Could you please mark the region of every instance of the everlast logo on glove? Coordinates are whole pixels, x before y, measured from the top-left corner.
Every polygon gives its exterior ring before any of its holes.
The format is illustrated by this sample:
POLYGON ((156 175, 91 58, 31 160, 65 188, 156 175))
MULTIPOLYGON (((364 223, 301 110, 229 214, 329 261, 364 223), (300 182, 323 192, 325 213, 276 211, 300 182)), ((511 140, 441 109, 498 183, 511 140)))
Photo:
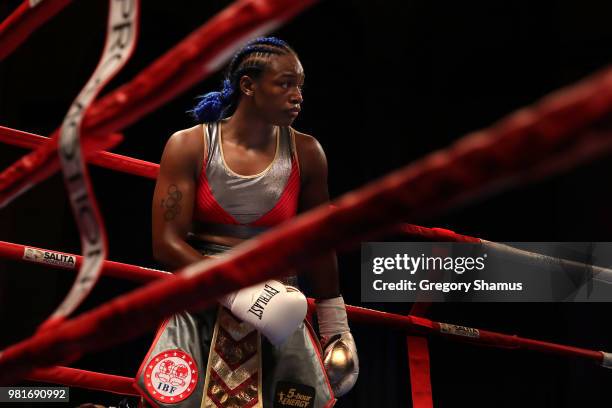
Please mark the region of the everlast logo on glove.
POLYGON ((315 392, 314 388, 306 385, 295 383, 279 381, 276 388, 274 400, 274 408, 296 407, 303 408, 309 408, 314 407, 315 397, 315 392))
POLYGON ((255 302, 249 309, 248 312, 253 314, 258 317, 259 320, 261 320, 263 315, 264 309, 265 307, 274 296, 280 292, 278 290, 266 284, 264 288, 262 293, 255 302))

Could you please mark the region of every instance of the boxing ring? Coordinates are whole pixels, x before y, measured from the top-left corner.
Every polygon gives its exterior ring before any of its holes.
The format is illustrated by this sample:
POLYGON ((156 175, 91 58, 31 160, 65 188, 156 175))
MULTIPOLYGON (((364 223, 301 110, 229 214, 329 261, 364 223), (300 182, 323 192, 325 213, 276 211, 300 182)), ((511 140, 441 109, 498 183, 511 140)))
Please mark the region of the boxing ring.
MULTIPOLYGON (((119 7, 118 18, 132 19, 125 37, 107 37, 107 50, 119 43, 124 51, 111 73, 104 58, 92 77, 66 118, 80 117, 46 137, 0 126, 0 142, 33 150, 0 173, 0 207, 60 170, 77 178, 86 194, 73 196, 82 242, 87 243, 91 230, 99 231, 97 250, 84 250, 82 256, 0 241, 0 258, 37 263, 78 272, 75 285, 64 303, 34 335, 0 351, 0 385, 8 385, 26 379, 136 396, 135 379, 65 367, 85 354, 118 345, 154 329, 161 320, 183 310, 211 306, 219 296, 262 281, 283 276, 283 272, 331 249, 350 250, 362 241, 397 233, 428 241, 470 242, 500 248, 499 244, 445 230, 408 224, 439 214, 483 196, 494 194, 586 163, 612 151, 612 136, 606 122, 612 112, 612 67, 551 94, 535 104, 516 111, 490 127, 464 136, 447 148, 435 152, 364 187, 344 195, 330 205, 314 209, 277 228, 234 248, 225 258, 198 262, 172 273, 106 260, 105 233, 86 172, 68 172, 87 163, 154 180, 159 172, 159 165, 105 151, 122 141, 121 131, 220 68, 231 54, 251 37, 272 31, 316 1, 293 2, 289 0, 241 0, 226 8, 128 82, 97 101, 97 92, 129 58, 138 32, 138 2, 134 0, 110 0, 108 8, 119 7), (102 275, 143 283, 142 287, 77 316, 70 316, 102 275), (72 135, 81 149, 76 162, 66 161, 65 135, 72 135), (70 262, 45 263, 45 253, 70 262), (78 214, 84 208, 91 208, 89 219, 78 214), (106 70, 104 79, 94 74, 106 70), (112 331, 113 336, 100 335, 112 331)), ((528 350, 591 361, 612 369, 612 354, 603 352, 425 319, 426 304, 415 304, 410 315, 405 316, 347 305, 347 313, 352 322, 397 329, 406 332, 413 402, 416 407, 432 407, 427 338, 433 336, 485 346, 528 350)), ((43 0, 39 2, 26 1, 0 25, 0 61, 26 40, 28 35, 70 3, 66 0, 43 0)), ((612 282, 612 270, 594 267, 594 277, 612 282)), ((513 256, 539 258, 534 254, 515 252, 513 256)))

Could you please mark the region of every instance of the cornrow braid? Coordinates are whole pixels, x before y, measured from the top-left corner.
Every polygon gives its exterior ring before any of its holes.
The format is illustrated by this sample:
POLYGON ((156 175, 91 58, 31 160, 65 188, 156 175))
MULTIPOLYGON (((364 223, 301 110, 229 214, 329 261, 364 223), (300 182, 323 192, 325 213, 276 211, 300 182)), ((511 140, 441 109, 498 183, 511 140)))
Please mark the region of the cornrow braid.
POLYGON ((246 45, 233 56, 226 72, 221 91, 207 93, 199 98, 199 102, 190 112, 199 123, 213 122, 228 116, 234 111, 240 98, 239 85, 240 79, 244 74, 256 79, 263 73, 270 61, 270 57, 274 55, 281 55, 292 54, 298 56, 293 49, 285 42, 275 37, 261 37, 250 42, 246 45))

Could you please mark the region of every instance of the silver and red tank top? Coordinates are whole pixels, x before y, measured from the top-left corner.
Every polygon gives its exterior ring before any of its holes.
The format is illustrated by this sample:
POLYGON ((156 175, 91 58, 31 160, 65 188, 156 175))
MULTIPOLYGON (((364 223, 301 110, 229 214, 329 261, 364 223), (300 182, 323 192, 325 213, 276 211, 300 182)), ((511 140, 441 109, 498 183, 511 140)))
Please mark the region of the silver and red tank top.
POLYGON ((239 225, 253 227, 270 227, 281 223, 294 216, 297 212, 300 183, 300 174, 295 145, 295 137, 293 129, 286 127, 276 127, 276 150, 274 158, 267 168, 255 175, 240 175, 231 170, 225 161, 222 146, 221 122, 202 124, 207 151, 198 182, 194 212, 194 219, 209 225, 239 225))

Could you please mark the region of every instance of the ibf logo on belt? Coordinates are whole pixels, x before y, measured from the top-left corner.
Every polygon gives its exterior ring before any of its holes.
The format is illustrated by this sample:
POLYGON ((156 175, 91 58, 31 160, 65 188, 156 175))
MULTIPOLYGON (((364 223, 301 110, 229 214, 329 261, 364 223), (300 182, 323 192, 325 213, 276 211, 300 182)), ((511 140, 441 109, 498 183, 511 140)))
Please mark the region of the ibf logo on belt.
POLYGON ((191 356, 179 349, 173 349, 164 351, 156 355, 149 362, 145 374, 145 386, 150 396, 160 402, 169 403, 174 403, 182 401, 192 394, 196 387, 198 378, 198 371, 197 366, 191 356))
POLYGON ((275 390, 274 403, 274 408, 296 407, 303 408, 309 408, 314 407, 315 397, 315 391, 313 387, 302 384, 283 381, 279 381, 275 390))

